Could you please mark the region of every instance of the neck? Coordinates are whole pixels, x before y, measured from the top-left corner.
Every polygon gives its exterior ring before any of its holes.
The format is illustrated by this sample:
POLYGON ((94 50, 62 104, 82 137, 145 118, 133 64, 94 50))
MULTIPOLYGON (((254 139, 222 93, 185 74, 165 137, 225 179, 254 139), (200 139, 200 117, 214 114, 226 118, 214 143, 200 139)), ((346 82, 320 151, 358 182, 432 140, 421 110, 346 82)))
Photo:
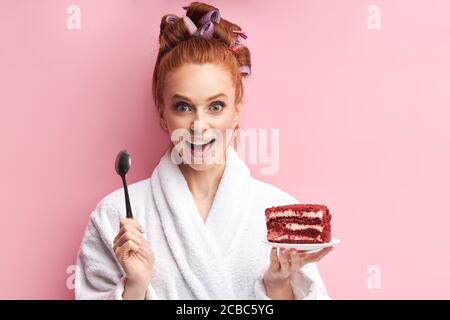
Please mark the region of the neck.
POLYGON ((184 164, 180 164, 179 167, 188 185, 191 192, 195 198, 200 199, 206 199, 210 198, 214 196, 216 192, 222 176, 225 169, 225 164, 220 164, 212 166, 212 167, 202 171, 193 169, 188 165, 184 164))

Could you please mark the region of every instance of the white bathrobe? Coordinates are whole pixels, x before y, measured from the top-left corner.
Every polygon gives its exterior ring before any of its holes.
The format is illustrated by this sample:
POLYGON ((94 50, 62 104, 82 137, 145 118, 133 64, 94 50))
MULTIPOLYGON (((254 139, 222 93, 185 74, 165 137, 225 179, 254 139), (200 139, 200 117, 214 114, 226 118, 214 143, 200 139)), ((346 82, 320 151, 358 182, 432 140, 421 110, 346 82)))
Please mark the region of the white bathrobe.
MULTIPOLYGON (((201 217, 183 175, 170 156, 171 149, 166 151, 150 178, 129 185, 130 200, 134 217, 145 231, 145 237, 155 255, 154 275, 148 288, 146 299, 268 299, 262 279, 270 263, 270 247, 262 242, 266 237, 265 209, 272 206, 299 203, 295 198, 278 188, 252 177, 248 168, 233 148, 228 147, 226 166, 206 222, 201 217)), ((113 240, 119 230, 119 220, 126 216, 124 192, 122 187, 104 197, 92 212, 78 253, 75 286, 75 299, 122 299, 126 275, 113 253, 113 240)), ((328 295, 316 265, 312 262, 299 270, 291 280, 295 299, 329 299, 328 295)))

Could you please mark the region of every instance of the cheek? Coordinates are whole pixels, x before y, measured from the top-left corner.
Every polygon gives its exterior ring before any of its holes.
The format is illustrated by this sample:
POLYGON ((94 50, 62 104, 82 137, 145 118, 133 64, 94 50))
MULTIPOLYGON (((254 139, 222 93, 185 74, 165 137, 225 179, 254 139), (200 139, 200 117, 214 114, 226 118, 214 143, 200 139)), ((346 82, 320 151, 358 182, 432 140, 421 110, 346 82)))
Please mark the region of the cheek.
POLYGON ((173 130, 182 128, 189 129, 190 127, 191 121, 190 117, 185 116, 183 117, 177 116, 170 112, 168 112, 165 117, 165 118, 169 131, 173 131, 173 130))
POLYGON ((232 128, 234 124, 235 114, 231 112, 230 113, 222 114, 221 116, 214 118, 212 118, 210 122, 213 127, 220 130, 224 130, 232 128))
POLYGON ((224 147, 228 144, 233 135, 233 119, 234 118, 230 117, 226 119, 223 119, 219 122, 211 126, 214 130, 215 131, 214 135, 220 135, 222 139, 221 139, 224 145, 224 147))

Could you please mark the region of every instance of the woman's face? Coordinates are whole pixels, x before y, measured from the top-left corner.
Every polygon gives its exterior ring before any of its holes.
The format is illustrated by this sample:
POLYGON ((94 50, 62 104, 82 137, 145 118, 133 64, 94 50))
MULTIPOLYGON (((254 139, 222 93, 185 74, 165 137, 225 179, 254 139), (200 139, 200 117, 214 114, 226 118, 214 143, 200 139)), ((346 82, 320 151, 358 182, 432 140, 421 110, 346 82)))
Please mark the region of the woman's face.
POLYGON ((176 150, 182 157, 184 163, 197 170, 206 170, 216 164, 223 163, 226 149, 231 141, 233 130, 238 125, 241 108, 241 104, 235 106, 235 89, 229 72, 215 64, 188 64, 169 72, 165 78, 163 97, 164 101, 162 123, 162 127, 169 133, 176 150))

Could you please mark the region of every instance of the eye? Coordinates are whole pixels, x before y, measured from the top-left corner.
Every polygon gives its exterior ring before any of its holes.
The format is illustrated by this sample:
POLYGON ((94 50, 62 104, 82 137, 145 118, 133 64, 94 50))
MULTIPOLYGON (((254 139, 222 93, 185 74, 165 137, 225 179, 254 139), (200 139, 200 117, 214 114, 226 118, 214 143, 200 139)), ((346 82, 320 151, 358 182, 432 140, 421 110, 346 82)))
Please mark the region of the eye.
POLYGON ((179 103, 175 105, 175 109, 178 111, 182 112, 186 112, 191 111, 191 110, 190 106, 185 103, 179 103))
POLYGON ((224 107, 224 103, 220 102, 216 102, 210 106, 210 110, 214 112, 215 113, 217 113, 221 111, 224 107))

